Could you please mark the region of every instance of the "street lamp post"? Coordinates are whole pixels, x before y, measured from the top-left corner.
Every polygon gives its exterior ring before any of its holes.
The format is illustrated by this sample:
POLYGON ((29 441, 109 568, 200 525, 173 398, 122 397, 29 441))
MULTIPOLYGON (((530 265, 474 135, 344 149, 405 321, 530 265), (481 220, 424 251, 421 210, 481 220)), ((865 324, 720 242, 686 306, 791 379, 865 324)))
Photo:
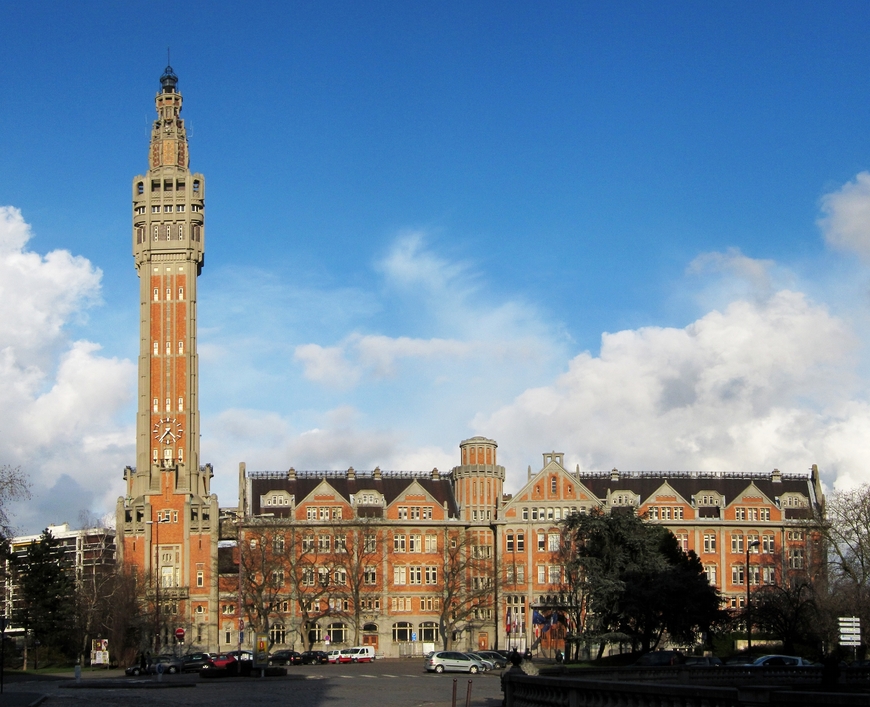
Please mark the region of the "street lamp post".
POLYGON ((159 575, 159 559, 160 555, 159 540, 159 524, 170 522, 168 518, 159 518, 155 520, 144 521, 148 525, 152 525, 156 526, 154 547, 155 545, 154 561, 152 567, 152 576, 156 577, 155 582, 155 615, 156 619, 155 642, 155 654, 159 654, 160 644, 160 614, 161 608, 159 594, 160 583, 161 579, 159 575))
POLYGON ((746 596, 746 612, 747 634, 747 654, 751 654, 752 642, 751 602, 750 592, 749 557, 752 548, 757 548, 761 543, 757 540, 747 543, 746 550, 745 571, 746 587, 747 585, 746 596))

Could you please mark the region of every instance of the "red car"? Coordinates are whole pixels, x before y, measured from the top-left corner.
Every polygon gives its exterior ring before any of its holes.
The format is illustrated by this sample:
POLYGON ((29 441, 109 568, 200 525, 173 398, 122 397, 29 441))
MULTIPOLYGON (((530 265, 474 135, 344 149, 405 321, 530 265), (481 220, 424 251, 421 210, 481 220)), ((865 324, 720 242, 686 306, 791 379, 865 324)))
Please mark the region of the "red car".
POLYGON ((203 665, 201 670, 204 671, 225 670, 228 672, 236 672, 238 668, 238 662, 233 655, 225 654, 218 654, 213 656, 203 665))

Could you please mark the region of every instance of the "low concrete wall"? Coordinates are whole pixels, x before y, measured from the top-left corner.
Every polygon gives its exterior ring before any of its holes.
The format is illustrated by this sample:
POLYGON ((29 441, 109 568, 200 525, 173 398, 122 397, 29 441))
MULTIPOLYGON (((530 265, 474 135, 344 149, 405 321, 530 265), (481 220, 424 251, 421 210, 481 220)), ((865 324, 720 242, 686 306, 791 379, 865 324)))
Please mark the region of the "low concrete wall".
MULTIPOLYGON (((755 683, 731 686, 671 683, 614 679, 591 679, 572 677, 529 676, 516 669, 505 672, 502 679, 505 696, 505 707, 760 707, 767 705, 774 707, 854 707, 870 705, 870 694, 863 692, 827 692, 795 689, 791 686, 755 683)), ((820 670, 816 679, 816 685, 820 685, 820 670)))

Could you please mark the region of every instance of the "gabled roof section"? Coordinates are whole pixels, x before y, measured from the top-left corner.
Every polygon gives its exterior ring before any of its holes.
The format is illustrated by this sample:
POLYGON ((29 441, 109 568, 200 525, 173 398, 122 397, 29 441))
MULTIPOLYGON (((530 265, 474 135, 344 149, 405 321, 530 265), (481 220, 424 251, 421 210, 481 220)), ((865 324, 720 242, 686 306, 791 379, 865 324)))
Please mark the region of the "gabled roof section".
MULTIPOLYGON (((260 507, 260 497, 273 490, 282 490, 295 496, 297 507, 309 501, 309 497, 322 483, 326 483, 332 493, 349 505, 351 494, 369 490, 376 491, 383 495, 384 501, 388 506, 405 493, 410 485, 414 484, 431 498, 433 502, 443 507, 446 503, 449 517, 458 517, 458 511, 449 475, 443 475, 436 472, 397 472, 376 470, 372 471, 327 471, 247 472, 247 479, 250 486, 251 512, 257 516, 265 510, 260 507)), ((285 514, 277 511, 276 516, 285 514)), ((273 508, 269 506, 268 511, 273 512, 273 508)))
POLYGON ((671 497, 675 497, 675 503, 683 503, 691 505, 691 499, 684 498, 680 492, 672 486, 669 480, 665 479, 648 497, 641 497, 640 505, 653 504, 659 503, 657 497, 662 496, 671 497))

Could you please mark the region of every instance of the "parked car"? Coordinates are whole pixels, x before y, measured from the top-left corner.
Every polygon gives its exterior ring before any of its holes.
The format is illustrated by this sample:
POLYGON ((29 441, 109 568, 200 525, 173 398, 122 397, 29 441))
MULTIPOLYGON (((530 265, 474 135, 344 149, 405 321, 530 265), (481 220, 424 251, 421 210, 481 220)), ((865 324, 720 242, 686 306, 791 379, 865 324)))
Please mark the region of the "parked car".
POLYGON ((236 650, 227 652, 226 655, 233 656, 236 660, 241 661, 249 661, 253 662, 254 658, 253 653, 248 650, 236 650))
POLYGON ((446 671, 456 671, 472 673, 478 673, 484 669, 483 663, 479 660, 467 654, 454 651, 439 651, 434 653, 425 660, 424 668, 429 672, 442 673, 446 671))
POLYGON ((683 664, 690 667, 715 667, 722 666, 723 664, 722 660, 715 656, 686 656, 683 664))
POLYGON ((306 651, 301 654, 302 664, 325 664, 329 662, 329 657, 327 652, 323 651, 306 651))
POLYGON ((341 651, 336 649, 328 651, 327 655, 329 663, 339 663, 339 658, 341 651))
POLYGON ((182 657, 183 664, 182 668, 184 672, 197 672, 212 658, 211 654, 203 652, 196 653, 192 653, 182 657))
POLYGON ((165 654, 156 657, 146 668, 146 673, 151 675, 160 673, 167 674, 172 674, 181 673, 185 667, 182 659, 171 655, 165 654))
POLYGON ((495 651, 477 651, 476 654, 479 655, 493 663, 495 669, 504 669, 507 665, 507 658, 500 653, 495 651))
POLYGON ((473 658, 477 658, 483 665, 484 671, 488 671, 494 669, 495 665, 493 661, 484 657, 480 652, 470 652, 466 654, 473 658))
POLYGON ((758 658, 750 665, 755 666, 765 666, 769 667, 780 666, 789 666, 794 667, 809 666, 813 663, 797 656, 777 655, 766 655, 758 658))
POLYGON ((128 676, 137 676, 145 674, 145 669, 142 668, 140 664, 137 663, 126 668, 124 673, 128 676))
POLYGON ((295 651, 286 649, 277 651, 269 656, 269 665, 277 665, 281 666, 302 664, 303 660, 301 654, 295 651))
POLYGON ((372 662, 376 659, 373 647, 369 646, 363 646, 361 647, 353 647, 341 649, 338 657, 337 662, 341 663, 354 662, 352 663, 365 662, 372 662))
POLYGON ((213 655, 210 660, 205 663, 199 673, 209 673, 217 671, 225 671, 228 673, 233 674, 238 671, 238 662, 234 654, 225 653, 213 655))
POLYGON ((640 658, 634 665, 640 667, 658 667, 680 665, 685 661, 683 654, 675 650, 661 650, 649 652, 643 655, 640 658))

